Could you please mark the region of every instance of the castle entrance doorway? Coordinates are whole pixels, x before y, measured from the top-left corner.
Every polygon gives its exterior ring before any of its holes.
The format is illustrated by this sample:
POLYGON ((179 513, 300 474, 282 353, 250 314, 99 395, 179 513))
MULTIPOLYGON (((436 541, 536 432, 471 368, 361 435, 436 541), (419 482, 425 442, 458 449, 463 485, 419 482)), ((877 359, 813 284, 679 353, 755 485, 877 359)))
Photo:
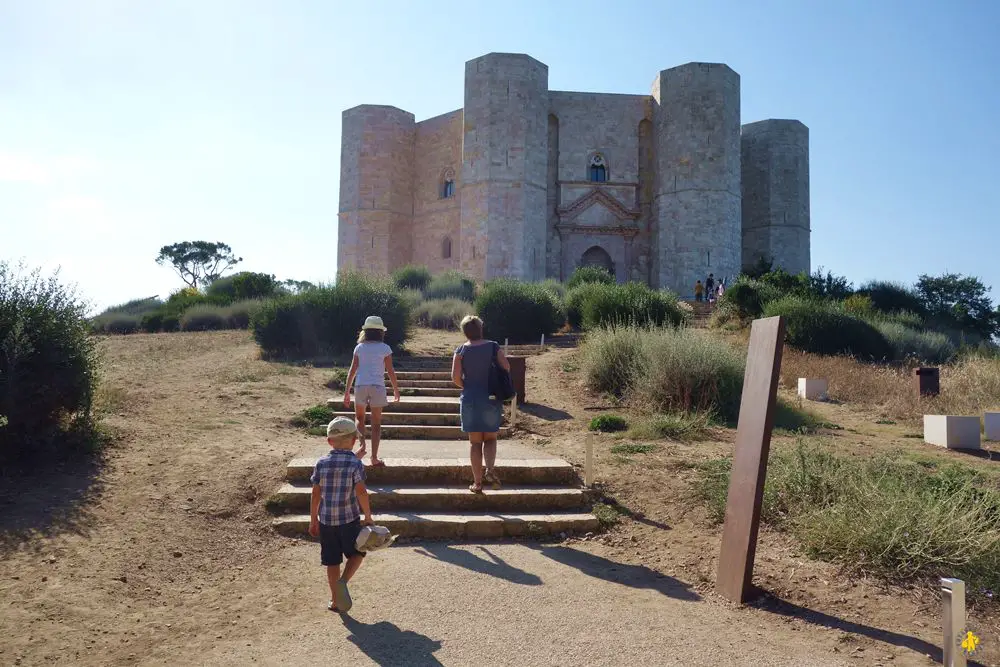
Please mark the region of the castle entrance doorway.
POLYGON ((614 277, 615 271, 614 263, 609 253, 599 246, 593 246, 583 253, 580 264, 583 266, 597 266, 605 269, 614 277))

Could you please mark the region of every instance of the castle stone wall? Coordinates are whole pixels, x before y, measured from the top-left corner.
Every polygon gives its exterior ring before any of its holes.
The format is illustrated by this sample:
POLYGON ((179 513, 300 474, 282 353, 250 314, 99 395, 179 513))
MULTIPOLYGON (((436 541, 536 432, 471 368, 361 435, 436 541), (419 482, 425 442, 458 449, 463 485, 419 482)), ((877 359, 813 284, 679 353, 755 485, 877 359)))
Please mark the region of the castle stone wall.
POLYGON ((808 127, 796 120, 771 119, 743 125, 741 141, 742 155, 743 266, 749 268, 762 258, 791 273, 810 272, 810 233, 809 144, 808 127))
POLYGON ((546 261, 546 215, 548 151, 548 67, 527 55, 494 53, 466 62, 461 213, 461 268, 475 277, 485 279, 504 275, 531 280, 544 278, 546 261))
POLYGON ((658 95, 655 122, 657 175, 655 187, 654 214, 658 228, 658 284, 684 295, 692 294, 695 281, 713 272, 717 279, 739 275, 741 264, 740 116, 740 76, 724 64, 690 63, 661 72, 653 93, 658 95))
POLYGON ((384 273, 409 262, 412 256, 413 196, 413 158, 415 123, 413 114, 393 107, 377 105, 362 105, 343 112, 339 225, 338 230, 338 268, 374 273, 384 273))
POLYGON ((464 114, 460 109, 416 124, 414 156, 414 188, 412 241, 413 263, 426 266, 433 274, 459 267, 460 241, 462 149, 464 114), (444 182, 448 177, 455 181, 454 197, 444 198, 444 182), (445 256, 446 244, 450 249, 450 257, 445 256))

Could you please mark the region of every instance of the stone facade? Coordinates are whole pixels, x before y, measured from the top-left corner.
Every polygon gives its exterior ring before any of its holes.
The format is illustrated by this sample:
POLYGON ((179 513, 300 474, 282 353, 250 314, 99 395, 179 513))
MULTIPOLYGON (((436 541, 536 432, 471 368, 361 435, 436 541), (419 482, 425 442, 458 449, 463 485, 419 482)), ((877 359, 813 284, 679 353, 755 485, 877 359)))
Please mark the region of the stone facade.
POLYGON ((547 66, 525 55, 494 53, 466 62, 464 108, 417 123, 412 114, 392 107, 364 105, 343 112, 338 263, 341 268, 384 273, 409 263, 427 265, 433 273, 456 268, 480 280, 509 275, 527 280, 566 279, 579 264, 605 265, 621 281, 638 281, 690 295, 696 279, 733 277, 762 256, 791 271, 809 270, 808 129, 798 121, 771 120, 740 126, 740 76, 723 64, 691 63, 659 72, 649 96, 550 91, 547 66))

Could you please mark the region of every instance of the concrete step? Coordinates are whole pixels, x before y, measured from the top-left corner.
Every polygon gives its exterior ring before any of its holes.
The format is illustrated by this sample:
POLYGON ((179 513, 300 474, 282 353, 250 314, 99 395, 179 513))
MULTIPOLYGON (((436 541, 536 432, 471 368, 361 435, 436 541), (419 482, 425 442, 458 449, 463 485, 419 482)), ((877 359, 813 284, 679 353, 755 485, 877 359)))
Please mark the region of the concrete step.
MULTIPOLYGON (((382 417, 382 427, 396 425, 454 426, 460 426, 460 415, 457 411, 449 413, 385 412, 382 417)), ((335 416, 342 417, 355 418, 354 411, 342 411, 334 412, 335 416)), ((369 416, 367 426, 370 432, 371 425, 369 416)))
POLYGON ((401 387, 401 395, 406 396, 435 397, 459 397, 461 394, 461 390, 453 385, 449 388, 437 387, 401 387))
MULTIPOLYGON (((434 372, 428 371, 396 371, 397 379, 401 381, 408 380, 436 380, 451 381, 451 372, 449 371, 434 372)), ((388 375, 386 375, 387 380, 388 382, 388 375)))
POLYGON ((410 380, 397 378, 400 388, 441 388, 452 389, 457 388, 451 379, 443 380, 422 379, 410 380))
MULTIPOLYGON (((467 440, 467 435, 462 432, 460 426, 448 425, 433 426, 421 425, 382 425, 382 438, 387 439, 416 440, 467 440)), ((501 428, 498 437, 502 439, 509 436, 509 429, 501 428)))
MULTIPOLYGON (((599 521, 590 513, 568 512, 517 514, 491 514, 479 513, 457 514, 423 512, 419 513, 391 513, 375 514, 373 518, 376 524, 388 527, 395 535, 433 539, 479 539, 524 536, 540 536, 564 533, 583 533, 595 531, 599 528, 599 521)), ((273 526, 278 533, 293 537, 304 537, 308 535, 309 515, 287 515, 273 519, 273 526)))
MULTIPOLYGON (((405 412, 412 413, 450 413, 459 414, 460 409, 458 397, 435 397, 407 396, 403 395, 399 403, 393 402, 390 397, 389 405, 383 408, 383 413, 405 412)), ((327 405, 339 411, 344 409, 343 396, 328 399, 327 405)))
MULTIPOLYGON (((579 509, 588 501, 586 491, 580 488, 564 487, 531 487, 523 486, 505 487, 498 490, 487 488, 480 494, 470 492, 466 485, 458 487, 406 486, 389 486, 369 484, 368 488, 373 512, 420 511, 489 512, 503 513, 532 512, 579 509)), ((308 513, 311 495, 311 485, 285 483, 272 499, 285 513, 308 513)))
MULTIPOLYGON (((472 476, 468 442, 453 440, 442 441, 420 440, 385 440, 380 443, 379 454, 387 465, 378 468, 366 467, 366 477, 369 484, 394 485, 410 484, 415 485, 458 486, 471 484, 472 476)), ((530 485, 547 486, 579 486, 579 475, 570 463, 562 459, 545 454, 516 441, 502 440, 498 443, 496 467, 498 476, 506 486, 530 485)), ((317 460, 330 450, 326 443, 313 445, 291 460, 286 469, 286 482, 303 483, 308 481, 317 460)))

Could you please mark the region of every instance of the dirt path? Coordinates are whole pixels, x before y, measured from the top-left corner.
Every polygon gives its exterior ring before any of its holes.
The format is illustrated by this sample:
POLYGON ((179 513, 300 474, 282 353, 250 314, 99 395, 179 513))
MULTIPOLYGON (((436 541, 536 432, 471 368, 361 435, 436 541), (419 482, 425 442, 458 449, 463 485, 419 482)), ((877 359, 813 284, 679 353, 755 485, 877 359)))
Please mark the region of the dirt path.
MULTIPOLYGON (((644 513, 599 539, 553 545, 501 544, 452 548, 442 544, 402 545, 371 557, 355 585, 356 612, 347 625, 322 609, 325 594, 315 546, 275 536, 262 505, 280 482, 284 465, 309 439, 284 424, 293 413, 326 399, 328 370, 295 368, 260 362, 246 333, 124 336, 107 342, 103 404, 119 439, 102 471, 63 470, 11 484, 0 493, 0 664, 341 664, 470 664, 764 664, 775 665, 880 664, 925 664, 937 637, 937 608, 880 594, 873 586, 843 584, 831 567, 804 561, 776 536, 763 536, 759 570, 770 589, 793 601, 776 611, 732 608, 711 595, 716 538, 682 494, 685 467, 667 458, 657 480, 636 462, 616 463, 602 451, 600 474, 627 504, 644 513)), ((560 376, 561 351, 529 363, 536 398, 544 396, 549 407, 528 418, 540 449, 580 461, 580 405, 569 391, 538 393, 560 376)), ((706 456, 725 441, 698 450, 680 447, 670 456, 706 456)), ((430 344, 446 350, 452 341, 429 337, 430 344)))

